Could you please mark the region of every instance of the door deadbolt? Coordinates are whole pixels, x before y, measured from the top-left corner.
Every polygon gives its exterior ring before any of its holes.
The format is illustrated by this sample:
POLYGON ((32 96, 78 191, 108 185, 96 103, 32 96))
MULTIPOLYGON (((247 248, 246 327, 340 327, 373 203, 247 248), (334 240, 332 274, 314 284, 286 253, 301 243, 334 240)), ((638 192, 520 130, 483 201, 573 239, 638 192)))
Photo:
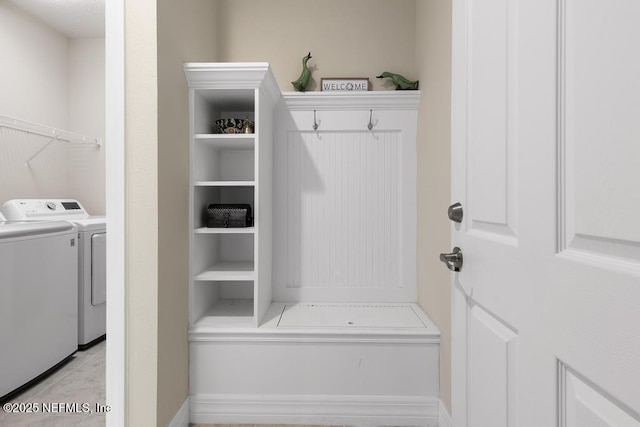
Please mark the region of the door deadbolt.
POLYGON ((461 203, 456 203, 449 206, 448 211, 448 216, 450 220, 457 223, 461 223, 463 218, 463 208, 461 203))
POLYGON ((440 259, 451 271, 458 272, 461 270, 463 263, 463 255, 459 247, 454 247, 452 253, 440 253, 440 259))

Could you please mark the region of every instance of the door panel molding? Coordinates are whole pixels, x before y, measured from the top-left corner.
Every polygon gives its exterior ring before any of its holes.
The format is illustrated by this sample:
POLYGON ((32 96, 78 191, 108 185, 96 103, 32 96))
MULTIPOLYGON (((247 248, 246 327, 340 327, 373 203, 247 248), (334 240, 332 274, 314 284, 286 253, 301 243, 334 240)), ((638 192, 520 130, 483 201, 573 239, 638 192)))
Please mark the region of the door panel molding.
POLYGON ((576 0, 558 0, 558 119, 558 252, 571 251, 573 257, 590 254, 599 256, 602 264, 610 263, 610 268, 617 269, 620 261, 634 265, 640 272, 640 224, 631 206, 636 206, 640 198, 635 189, 634 172, 640 169, 640 146, 627 141, 640 133, 640 112, 634 107, 640 92, 624 82, 633 81, 640 71, 640 61, 625 61, 626 54, 640 35, 640 30, 629 24, 610 19, 623 11, 625 15, 640 16, 640 5, 630 0, 617 0, 614 5, 606 0, 594 0, 587 3, 576 0), (620 61, 619 81, 602 77, 612 68, 616 68, 616 61, 620 61), (600 18, 597 23, 588 18, 595 12, 600 18), (603 58, 594 63, 593 57, 603 58), (599 31, 593 31, 595 23, 599 31))
POLYGON ((640 427, 640 416, 632 411, 600 388, 569 367, 563 361, 558 361, 558 390, 559 427, 640 427))
POLYGON ((490 426, 497 427, 517 426, 517 363, 518 335, 517 331, 503 320, 476 304, 467 305, 467 331, 468 367, 467 376, 468 394, 467 401, 468 427, 475 427, 490 426), (486 393, 486 384, 493 384, 491 393, 486 393))
POLYGON ((498 241, 517 246, 517 206, 518 202, 517 171, 517 58, 516 53, 517 19, 513 19, 517 12, 518 2, 506 0, 473 0, 469 2, 468 15, 469 29, 466 42, 466 60, 471 71, 467 75, 467 91, 466 105, 467 109, 466 158, 469 162, 467 180, 467 202, 470 221, 469 229, 480 232, 479 236, 490 238, 493 234, 498 241), (495 10, 501 13, 496 17, 495 10))

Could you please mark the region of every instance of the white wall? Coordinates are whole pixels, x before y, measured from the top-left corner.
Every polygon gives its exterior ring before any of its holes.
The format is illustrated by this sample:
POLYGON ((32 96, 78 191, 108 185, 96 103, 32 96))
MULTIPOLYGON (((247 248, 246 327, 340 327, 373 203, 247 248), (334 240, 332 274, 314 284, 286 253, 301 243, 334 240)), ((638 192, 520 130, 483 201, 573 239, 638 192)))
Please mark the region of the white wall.
MULTIPOLYGON (((79 133, 100 138, 104 141, 105 129, 105 55, 104 38, 89 38, 85 39, 70 39, 69 47, 69 130, 79 133)), ((70 164, 71 190, 73 197, 79 200, 91 215, 105 215, 105 146, 99 148, 90 144, 73 144, 70 153, 70 164)))
POLYGON ((215 19, 216 3, 210 0, 190 0, 186 8, 184 3, 173 0, 158 0, 157 4, 158 22, 158 189, 158 367, 158 391, 157 419, 160 426, 167 425, 189 394, 189 356, 188 335, 189 235, 189 128, 188 89, 182 66, 182 62, 210 62, 216 60, 215 26, 210 23, 215 19))
MULTIPOLYGON (((68 42, 67 38, 40 23, 4 0, 0 0, 0 51, 3 57, 0 72, 0 114, 64 129, 68 127, 69 115, 68 90, 68 42)), ((13 198, 41 197, 46 194, 50 197, 70 197, 69 154, 69 144, 54 142, 32 162, 30 168, 24 167, 24 162, 49 140, 40 136, 34 136, 18 131, 1 128, 0 133, 0 203, 13 198)))
POLYGON ((215 28, 211 23, 215 16, 216 4, 210 0, 191 0, 188 5, 170 0, 140 0, 125 3, 126 39, 125 43, 126 163, 126 311, 127 426, 166 426, 188 396, 189 378, 188 337, 188 263, 189 127, 188 90, 182 66, 182 62, 215 61, 215 28))
POLYGON ((391 89, 389 79, 382 81, 374 77, 385 71, 399 73, 411 79, 417 79, 415 72, 415 21, 416 0, 325 0, 313 2, 302 2, 298 0, 218 0, 218 15, 215 23, 218 33, 218 60, 234 62, 253 61, 269 61, 281 91, 294 91, 290 82, 298 78, 302 69, 301 58, 311 51, 313 57, 308 64, 313 68, 312 79, 307 91, 320 90, 320 78, 325 77, 368 77, 374 90, 391 89))
MULTIPOLYGON (((3 55, 0 79, 0 114, 57 128, 99 137, 104 136, 104 39, 71 40, 4 0, 0 0, 0 51, 3 55)), ((91 214, 104 214, 104 148, 97 150, 94 145, 81 145, 55 141, 25 167, 24 162, 50 140, 46 137, 36 136, 3 127, 0 131, 0 204, 12 198, 74 198, 80 200, 91 214)))
POLYGON ((451 409, 451 299, 450 272, 439 260, 439 253, 451 251, 450 222, 446 214, 450 201, 450 194, 451 70, 451 0, 417 0, 417 10, 416 55, 421 83, 421 101, 419 115, 418 138, 418 257, 418 302, 438 326, 441 332, 440 357, 440 388, 441 398, 446 407, 451 409))
POLYGON ((2 67, 0 67, 0 109, 4 115, 13 115, 23 119, 46 124, 51 126, 65 128, 68 124, 68 41, 66 37, 47 27, 4 0, 0 0, 0 47, 2 54, 2 67))
POLYGON ((158 282, 159 276, 158 251, 158 105, 156 0, 139 0, 125 2, 125 168, 125 247, 126 313, 124 313, 126 325, 126 426, 156 426, 158 406, 157 394, 158 378, 158 282))

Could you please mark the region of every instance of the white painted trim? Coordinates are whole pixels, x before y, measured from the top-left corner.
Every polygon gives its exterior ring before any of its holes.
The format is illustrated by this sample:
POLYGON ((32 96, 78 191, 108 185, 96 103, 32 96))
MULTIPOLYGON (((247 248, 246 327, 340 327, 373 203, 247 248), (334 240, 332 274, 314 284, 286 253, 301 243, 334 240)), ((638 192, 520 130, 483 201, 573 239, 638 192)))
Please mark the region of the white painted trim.
POLYGON ((107 240, 107 307, 106 386, 106 403, 112 408, 106 416, 106 426, 111 427, 118 427, 126 425, 126 376, 125 372, 126 328, 125 309, 126 305, 125 282, 125 90, 124 58, 125 38, 124 0, 109 0, 105 5, 106 34, 105 41, 106 67, 106 136, 105 140, 106 152, 106 213, 108 220, 109 239, 107 240))
POLYGON ((283 106, 290 111, 301 110, 367 110, 371 109, 376 110, 416 110, 419 106, 421 91, 376 91, 357 93, 350 92, 346 93, 326 92, 284 92, 282 97, 283 101, 283 106))
MULTIPOLYGON (((399 327, 387 328, 380 327, 376 328, 324 327, 278 327, 281 314, 285 308, 286 303, 272 303, 264 317, 266 321, 258 328, 225 328, 203 324, 194 325, 189 331, 189 342, 240 342, 255 343, 259 342, 282 343, 363 343, 404 345, 405 344, 440 344, 440 331, 430 318, 414 303, 384 303, 388 306, 403 307, 410 307, 425 327, 416 328, 403 328, 399 327)), ((332 303, 337 306, 343 303, 332 303)))
POLYGON ((274 105, 279 101, 280 95, 280 90, 271 70, 268 62, 230 63, 221 63, 184 63, 183 67, 188 84, 190 89, 253 89, 262 88, 263 92, 270 103, 274 105))
POLYGON ((402 334, 394 333, 371 335, 361 334, 333 333, 279 332, 264 333, 260 332, 253 333, 249 332, 227 331, 220 330, 216 331, 199 331, 191 330, 189 334, 189 342, 247 342, 256 343, 260 342, 283 343, 356 343, 379 344, 395 344, 399 345, 416 344, 428 344, 439 345, 440 341, 439 335, 426 335, 418 333, 412 334, 402 334))
POLYGON ((417 425, 431 427, 438 427, 439 400, 435 398, 408 396, 363 396, 279 395, 275 396, 255 395, 190 395, 190 402, 191 423, 254 424, 294 424, 309 425, 314 424, 337 425, 417 425))
POLYGON ((442 400, 439 400, 438 417, 438 426, 441 427, 452 427, 453 425, 451 416, 448 411, 446 407, 443 403, 442 400))
POLYGON ((190 421, 190 397, 187 397, 167 427, 189 427, 190 421))
MULTIPOLYGON (((452 4, 452 42, 451 75, 451 160, 451 177, 455 177, 451 182, 451 201, 459 201, 465 206, 469 206, 466 188, 467 172, 465 167, 467 155, 466 151, 467 143, 467 99, 469 79, 467 74, 468 68, 467 61, 469 53, 469 41, 468 29, 469 9, 468 0, 454 0, 452 4)), ((467 379, 466 371, 467 361, 467 340, 466 331, 467 313, 466 296, 465 291, 457 280, 457 275, 451 274, 451 348, 452 353, 451 388, 451 406, 455 409, 452 414, 453 425, 460 426, 467 426, 466 401, 467 379)), ((451 243, 453 247, 461 243, 458 238, 468 231, 468 220, 459 225, 451 224, 451 243)))

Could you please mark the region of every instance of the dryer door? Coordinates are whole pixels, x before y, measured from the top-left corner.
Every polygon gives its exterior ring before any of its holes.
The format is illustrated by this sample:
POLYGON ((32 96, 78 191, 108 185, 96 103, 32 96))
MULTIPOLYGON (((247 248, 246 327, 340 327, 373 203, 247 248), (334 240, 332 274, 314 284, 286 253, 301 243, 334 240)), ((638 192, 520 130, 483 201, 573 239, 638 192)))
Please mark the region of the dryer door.
POLYGON ((95 306, 106 303, 106 233, 100 233, 98 234, 93 234, 91 238, 91 304, 95 306))

